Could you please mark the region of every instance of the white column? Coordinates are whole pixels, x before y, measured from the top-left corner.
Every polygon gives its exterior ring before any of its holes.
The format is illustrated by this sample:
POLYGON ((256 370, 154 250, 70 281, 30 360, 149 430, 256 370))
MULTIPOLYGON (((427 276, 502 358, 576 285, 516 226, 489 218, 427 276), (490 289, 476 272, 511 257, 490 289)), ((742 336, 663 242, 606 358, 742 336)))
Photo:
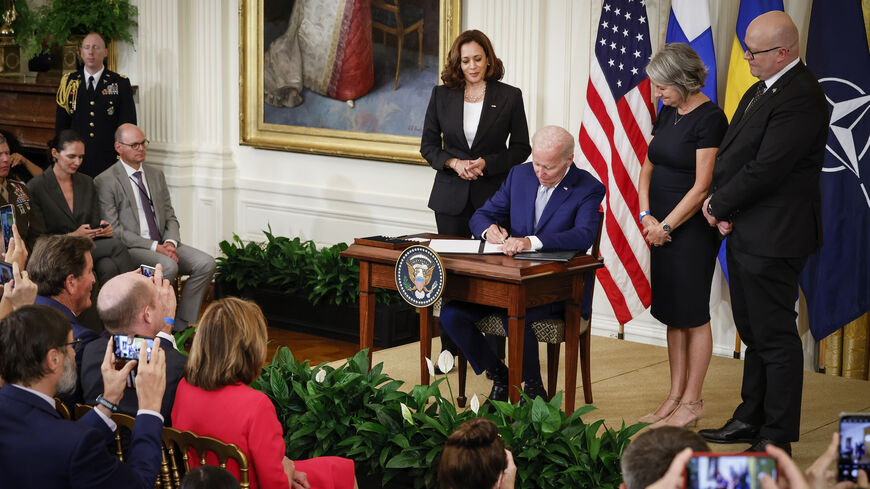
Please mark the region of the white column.
POLYGON ((178 141, 179 46, 178 31, 178 0, 148 0, 139 4, 139 44, 137 48, 139 55, 139 97, 140 105, 139 124, 150 140, 158 146, 169 145, 178 141))

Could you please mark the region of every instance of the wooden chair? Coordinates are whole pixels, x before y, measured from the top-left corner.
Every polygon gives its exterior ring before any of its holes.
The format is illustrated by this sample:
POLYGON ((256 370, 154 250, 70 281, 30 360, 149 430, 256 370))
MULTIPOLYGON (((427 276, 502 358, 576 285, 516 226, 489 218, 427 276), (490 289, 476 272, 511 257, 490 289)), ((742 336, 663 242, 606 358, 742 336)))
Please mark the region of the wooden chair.
MULTIPOLYGON (((570 323, 564 319, 547 319, 525 325, 533 329, 537 341, 547 343, 548 395, 552 398, 556 393, 556 385, 558 373, 561 343, 566 343, 566 388, 565 396, 566 410, 569 414, 573 411, 578 364, 576 357, 570 356, 571 352, 579 352, 579 368, 582 374, 582 380, 585 402, 590 405, 593 401, 590 369, 591 331, 591 314, 589 319, 580 318, 578 331, 568 331, 574 327, 565 328, 570 323)), ((506 337, 500 314, 493 314, 478 321, 475 325, 482 333, 506 337)), ((466 400, 465 396, 467 371, 467 361, 461 350, 458 361, 459 393, 457 403, 460 407, 464 407, 466 400)), ((591 251, 591 256, 598 257, 603 221, 603 216, 599 216, 598 232, 591 251)), ((586 283, 593 287, 589 292, 591 301, 594 290, 594 281, 591 277, 586 283)), ((537 345, 524 345, 524 348, 537 347, 537 345)), ((581 303, 582 298, 576 298, 581 303)))
POLYGON ((422 57, 423 25, 424 21, 422 8, 410 4, 400 5, 400 0, 372 0, 372 27, 382 32, 383 45, 386 45, 386 35, 389 34, 397 38, 397 58, 394 90, 397 90, 404 37, 409 34, 418 31, 418 69, 422 68, 422 57))
MULTIPOLYGON (((115 453, 119 460, 123 462, 126 456, 125 451, 128 440, 125 441, 122 435, 122 429, 126 429, 131 434, 135 423, 135 417, 121 413, 113 413, 110 417, 118 427, 114 434, 114 443, 115 453)), ((93 409, 91 405, 76 404, 75 409, 75 419, 79 419, 93 409)), ((160 486, 158 479, 158 488, 160 486)))
POLYGON ((164 458, 160 473, 165 488, 178 488, 184 476, 190 469, 190 457, 193 452, 199 457, 200 465, 207 465, 206 455, 209 451, 216 456, 220 467, 225 468, 229 459, 234 459, 238 464, 240 471, 240 488, 245 489, 250 489, 249 472, 249 465, 246 455, 234 444, 227 444, 215 438, 204 436, 200 436, 191 431, 183 431, 170 427, 163 427, 164 458))
POLYGON ((56 409, 61 416, 65 419, 70 421, 71 417, 70 412, 66 405, 58 398, 54 397, 56 409))

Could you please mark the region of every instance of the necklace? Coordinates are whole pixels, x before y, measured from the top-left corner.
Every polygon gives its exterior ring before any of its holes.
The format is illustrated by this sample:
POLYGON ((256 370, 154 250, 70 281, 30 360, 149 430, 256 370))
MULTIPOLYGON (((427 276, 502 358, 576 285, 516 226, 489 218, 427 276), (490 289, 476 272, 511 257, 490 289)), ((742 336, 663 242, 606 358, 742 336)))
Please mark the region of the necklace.
POLYGON ((691 105, 689 109, 684 114, 680 114, 678 109, 676 112, 675 119, 673 124, 676 125, 686 116, 688 115, 695 109, 705 102, 702 99, 701 103, 691 105))
POLYGON ((478 95, 472 95, 466 90, 464 97, 464 101, 471 103, 476 103, 480 102, 484 98, 486 90, 486 83, 481 91, 478 95))

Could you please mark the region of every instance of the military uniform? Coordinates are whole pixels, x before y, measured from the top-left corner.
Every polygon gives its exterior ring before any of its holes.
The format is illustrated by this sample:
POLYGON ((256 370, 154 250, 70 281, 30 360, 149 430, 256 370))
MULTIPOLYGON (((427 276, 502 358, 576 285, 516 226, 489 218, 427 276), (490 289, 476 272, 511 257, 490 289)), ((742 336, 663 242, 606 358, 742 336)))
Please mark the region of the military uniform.
POLYGON ((14 211, 15 221, 20 235, 25 242, 29 252, 32 252, 36 239, 45 233, 45 225, 42 217, 32 201, 32 197, 29 190, 23 182, 6 178, 1 185, 6 189, 8 200, 0 193, 0 205, 12 204, 14 211))
POLYGON ((74 129, 85 140, 85 152, 84 159, 79 171, 93 178, 114 163, 117 157, 114 147, 114 133, 118 126, 124 123, 136 124, 137 120, 131 85, 127 77, 105 69, 97 82, 92 100, 87 91, 87 78, 83 71, 70 72, 62 78, 57 94, 56 133, 66 129, 74 129))

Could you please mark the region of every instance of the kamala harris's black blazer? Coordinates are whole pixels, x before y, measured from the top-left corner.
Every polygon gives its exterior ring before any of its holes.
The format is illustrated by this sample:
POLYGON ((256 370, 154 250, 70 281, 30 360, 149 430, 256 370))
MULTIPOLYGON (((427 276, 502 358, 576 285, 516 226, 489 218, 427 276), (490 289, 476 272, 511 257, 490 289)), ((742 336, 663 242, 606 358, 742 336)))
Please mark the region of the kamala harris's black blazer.
POLYGON ((31 179, 27 185, 32 194, 34 203, 43 217, 47 233, 52 234, 64 234, 74 231, 83 224, 88 224, 92 227, 98 226, 100 222, 100 211, 97 193, 92 179, 88 176, 77 172, 72 175, 74 202, 74 211, 70 210, 51 166, 41 174, 31 179))
POLYGON ((720 220, 732 220, 734 226, 728 241, 730 246, 749 254, 770 257, 800 257, 810 255, 822 246, 821 203, 819 181, 828 132, 829 116, 825 97, 814 75, 803 63, 799 62, 774 83, 747 112, 746 107, 756 90, 756 84, 744 94, 717 153, 711 189, 713 193, 710 205, 713 215, 720 220))
POLYGON ((442 85, 433 88, 422 132, 421 154, 437 172, 428 205, 434 212, 450 215, 460 215, 470 199, 475 209, 483 205, 498 189, 512 167, 524 162, 531 152, 527 123, 520 89, 497 81, 488 81, 478 128, 471 148, 467 142, 463 129, 464 88, 452 89, 442 85), (445 166, 446 161, 453 157, 472 160, 482 157, 486 162, 483 175, 474 181, 463 180, 453 171, 445 166))

